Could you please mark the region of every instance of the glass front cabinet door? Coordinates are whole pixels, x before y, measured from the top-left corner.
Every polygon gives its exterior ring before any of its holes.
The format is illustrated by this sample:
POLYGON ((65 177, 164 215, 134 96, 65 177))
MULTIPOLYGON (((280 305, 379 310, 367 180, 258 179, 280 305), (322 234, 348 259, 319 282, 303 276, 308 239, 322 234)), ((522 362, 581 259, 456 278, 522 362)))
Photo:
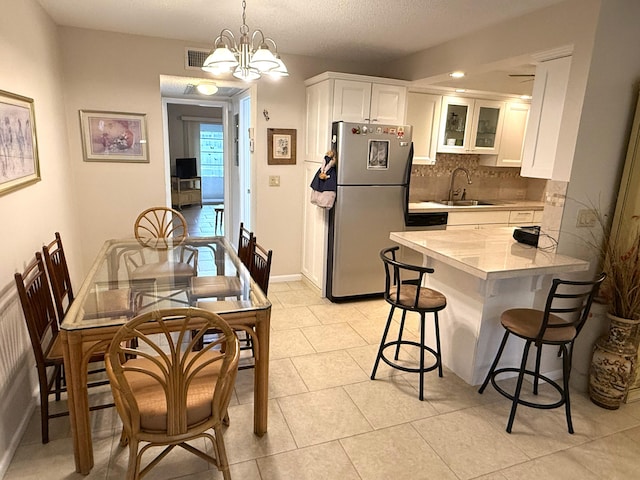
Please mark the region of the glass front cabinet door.
POLYGON ((441 120, 441 134, 439 140, 438 151, 445 153, 497 154, 499 150, 504 108, 504 102, 454 97, 444 97, 441 120))

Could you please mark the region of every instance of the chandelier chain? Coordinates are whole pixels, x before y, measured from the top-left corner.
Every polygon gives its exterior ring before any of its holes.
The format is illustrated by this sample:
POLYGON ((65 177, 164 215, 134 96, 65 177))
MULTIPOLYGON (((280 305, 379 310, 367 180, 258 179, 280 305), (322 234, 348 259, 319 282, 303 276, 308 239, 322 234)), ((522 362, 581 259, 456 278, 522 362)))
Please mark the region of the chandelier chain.
POLYGON ((249 30, 249 28, 246 24, 246 1, 244 0, 242 2, 243 13, 242 14, 242 25, 240 29, 242 34, 248 34, 249 30))

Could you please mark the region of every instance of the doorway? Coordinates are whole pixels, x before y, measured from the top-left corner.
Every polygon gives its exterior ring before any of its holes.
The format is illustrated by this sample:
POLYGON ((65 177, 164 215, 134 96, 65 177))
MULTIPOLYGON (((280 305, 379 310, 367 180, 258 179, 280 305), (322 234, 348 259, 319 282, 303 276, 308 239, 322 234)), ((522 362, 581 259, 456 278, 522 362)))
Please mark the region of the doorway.
MULTIPOLYGON (((183 213, 197 225, 191 234, 225 235, 233 239, 240 221, 248 225, 251 221, 252 204, 250 199, 251 187, 251 160, 249 134, 251 122, 251 89, 229 87, 220 89, 225 95, 202 98, 182 98, 178 96, 166 96, 161 86, 163 109, 166 179, 166 193, 169 200, 172 196, 172 176, 176 175, 176 158, 196 157, 202 184, 202 209, 199 204, 184 207, 183 213)), ((170 77, 174 81, 178 79, 192 82, 196 79, 185 79, 181 77, 170 77)), ((161 85, 164 81, 166 77, 161 75, 161 85)))

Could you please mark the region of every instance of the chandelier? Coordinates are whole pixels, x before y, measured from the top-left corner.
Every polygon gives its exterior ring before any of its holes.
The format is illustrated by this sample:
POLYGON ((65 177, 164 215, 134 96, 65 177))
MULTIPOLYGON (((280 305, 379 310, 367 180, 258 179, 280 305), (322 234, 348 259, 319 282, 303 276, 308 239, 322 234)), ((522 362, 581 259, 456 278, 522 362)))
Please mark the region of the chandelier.
POLYGON ((227 73, 233 70, 233 76, 244 81, 250 81, 259 79, 263 73, 275 77, 289 76, 289 74, 277 51, 277 46, 274 40, 265 36, 259 28, 251 34, 246 22, 246 1, 242 1, 242 24, 240 28, 240 37, 238 42, 230 30, 225 28, 216 39, 212 53, 205 59, 202 69, 215 75, 227 73), (273 53, 268 45, 272 43, 273 53))

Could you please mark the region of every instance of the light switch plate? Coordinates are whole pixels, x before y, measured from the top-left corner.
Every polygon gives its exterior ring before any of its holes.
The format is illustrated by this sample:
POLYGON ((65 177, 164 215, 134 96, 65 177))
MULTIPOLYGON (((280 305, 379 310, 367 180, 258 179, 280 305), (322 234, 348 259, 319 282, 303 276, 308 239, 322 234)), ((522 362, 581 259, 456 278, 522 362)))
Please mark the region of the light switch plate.
POLYGON ((269 186, 278 187, 280 186, 280 176, 274 176, 276 175, 272 176, 269 176, 269 186))
POLYGON ((597 219, 595 210, 591 209, 582 209, 578 211, 576 226, 579 227, 594 227, 596 223, 596 219, 597 219))

